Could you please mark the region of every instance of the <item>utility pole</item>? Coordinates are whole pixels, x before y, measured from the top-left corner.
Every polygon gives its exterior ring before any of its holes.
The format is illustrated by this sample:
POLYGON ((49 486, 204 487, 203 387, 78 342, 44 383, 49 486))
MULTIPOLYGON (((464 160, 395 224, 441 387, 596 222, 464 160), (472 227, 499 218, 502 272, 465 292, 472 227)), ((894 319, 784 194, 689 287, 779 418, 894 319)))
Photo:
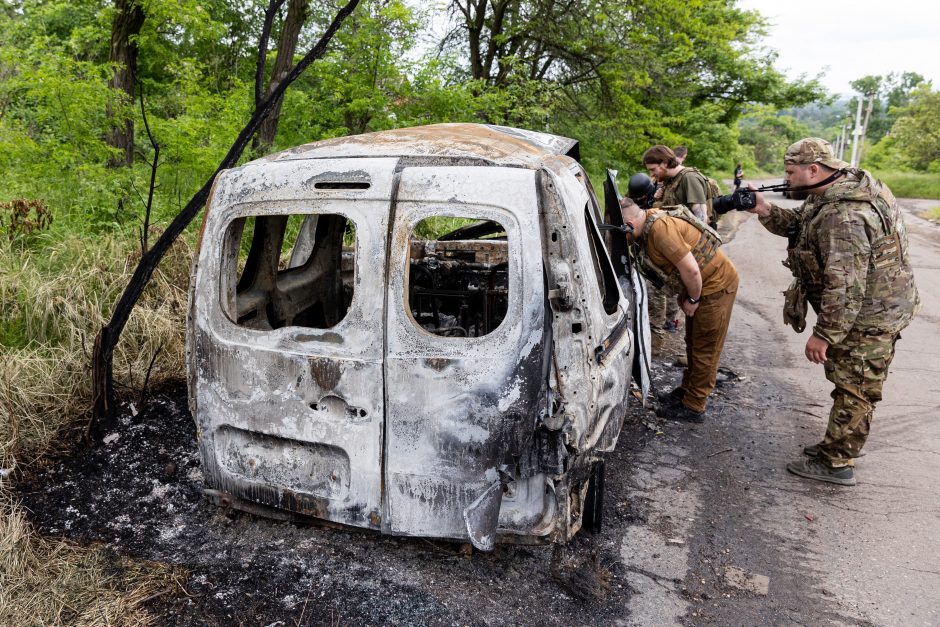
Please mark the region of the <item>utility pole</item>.
POLYGON ((860 163, 864 146, 864 140, 867 134, 867 130, 873 107, 873 101, 875 96, 875 92, 869 93, 869 98, 864 121, 862 128, 862 143, 859 147, 858 162, 860 163))
POLYGON ((857 160, 859 144, 862 132, 862 108, 863 104, 861 98, 859 98, 856 116, 855 127, 853 133, 852 147, 850 164, 853 168, 858 166, 858 162, 857 160))

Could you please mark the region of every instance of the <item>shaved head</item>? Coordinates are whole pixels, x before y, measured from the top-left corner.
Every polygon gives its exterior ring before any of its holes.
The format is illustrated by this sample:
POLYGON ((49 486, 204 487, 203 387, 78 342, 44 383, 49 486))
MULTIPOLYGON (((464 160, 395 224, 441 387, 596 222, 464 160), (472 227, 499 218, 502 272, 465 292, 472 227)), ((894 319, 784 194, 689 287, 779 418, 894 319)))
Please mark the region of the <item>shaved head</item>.
POLYGON ((644 210, 637 205, 633 200, 628 197, 624 197, 620 202, 621 213, 622 213, 624 220, 632 220, 644 216, 645 214, 644 210))

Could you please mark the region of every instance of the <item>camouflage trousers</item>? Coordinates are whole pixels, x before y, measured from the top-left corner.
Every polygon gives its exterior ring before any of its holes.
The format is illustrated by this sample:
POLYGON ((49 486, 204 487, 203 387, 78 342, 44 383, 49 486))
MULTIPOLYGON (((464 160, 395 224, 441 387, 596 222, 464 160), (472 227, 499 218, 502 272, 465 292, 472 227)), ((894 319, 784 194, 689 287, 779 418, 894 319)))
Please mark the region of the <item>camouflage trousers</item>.
POLYGON ((665 322, 679 319, 679 308, 677 300, 677 295, 672 289, 665 285, 661 288, 655 287, 651 282, 647 281, 648 309, 649 320, 651 331, 661 333, 665 322))
POLYGON ((819 446, 820 455, 834 467, 851 466, 867 440, 875 406, 882 398, 882 388, 894 355, 898 333, 868 335, 853 329, 841 343, 829 346, 825 368, 826 378, 836 386, 831 394, 833 401, 826 434, 819 446))

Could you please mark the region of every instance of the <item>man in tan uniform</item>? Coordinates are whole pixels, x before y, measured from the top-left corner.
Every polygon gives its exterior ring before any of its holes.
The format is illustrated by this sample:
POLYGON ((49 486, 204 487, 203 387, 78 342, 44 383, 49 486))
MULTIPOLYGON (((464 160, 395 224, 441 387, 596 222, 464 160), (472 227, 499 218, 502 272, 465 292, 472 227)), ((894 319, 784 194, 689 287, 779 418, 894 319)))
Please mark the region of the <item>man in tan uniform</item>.
POLYGON ((738 274, 733 264, 719 247, 721 242, 717 234, 683 206, 643 211, 628 197, 621 201, 624 224, 629 224, 634 232, 626 234, 628 241, 638 243, 639 268, 651 282, 667 285, 678 295, 677 299, 686 317, 686 349, 688 361, 681 385, 669 395, 670 399, 663 408, 666 417, 700 423, 704 421, 707 399, 715 386, 720 357, 729 324, 738 285, 738 274))

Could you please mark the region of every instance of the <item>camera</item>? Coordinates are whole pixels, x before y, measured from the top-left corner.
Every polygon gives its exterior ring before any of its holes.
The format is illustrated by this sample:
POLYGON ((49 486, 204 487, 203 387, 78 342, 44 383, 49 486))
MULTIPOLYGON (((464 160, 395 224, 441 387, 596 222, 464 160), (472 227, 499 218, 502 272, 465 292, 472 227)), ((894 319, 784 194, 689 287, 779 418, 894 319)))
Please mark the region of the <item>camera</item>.
POLYGON ((716 213, 720 215, 724 214, 732 210, 748 210, 754 208, 757 203, 756 195, 753 190, 742 188, 737 188, 730 194, 713 198, 713 208, 716 213))

